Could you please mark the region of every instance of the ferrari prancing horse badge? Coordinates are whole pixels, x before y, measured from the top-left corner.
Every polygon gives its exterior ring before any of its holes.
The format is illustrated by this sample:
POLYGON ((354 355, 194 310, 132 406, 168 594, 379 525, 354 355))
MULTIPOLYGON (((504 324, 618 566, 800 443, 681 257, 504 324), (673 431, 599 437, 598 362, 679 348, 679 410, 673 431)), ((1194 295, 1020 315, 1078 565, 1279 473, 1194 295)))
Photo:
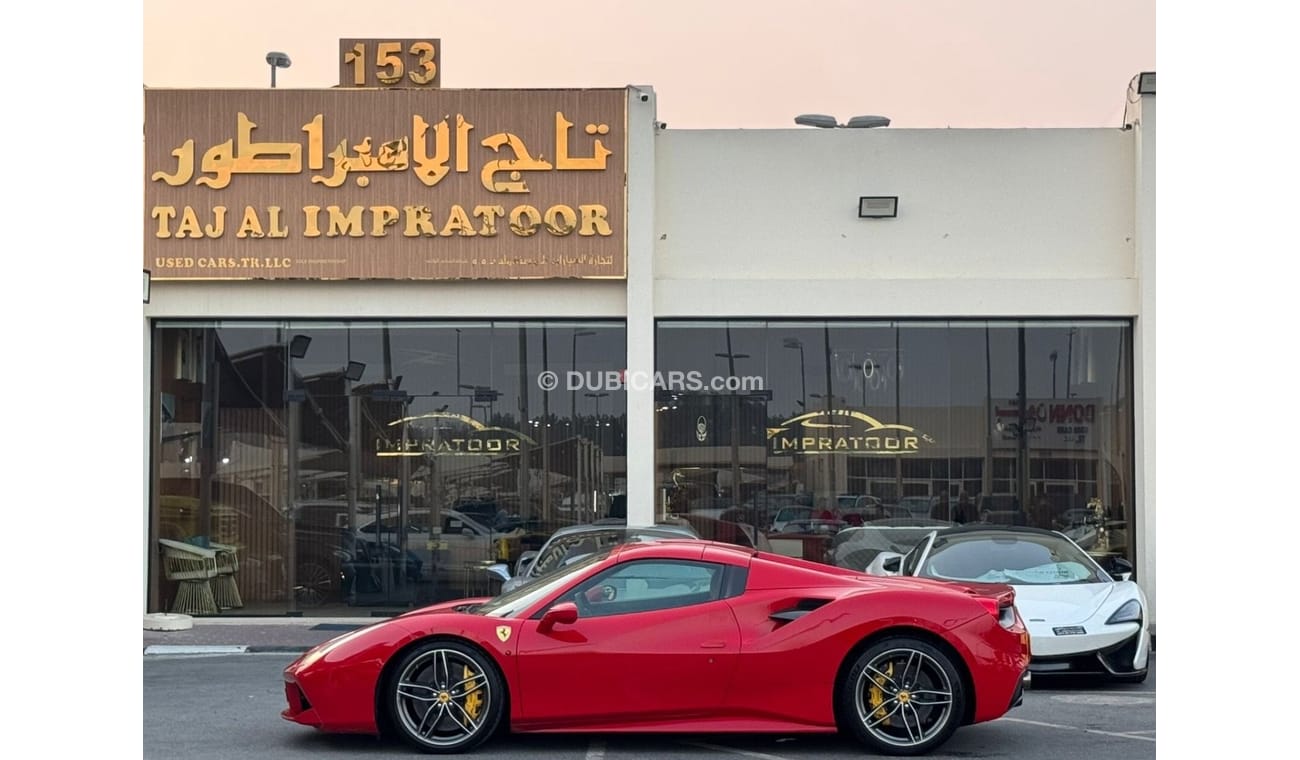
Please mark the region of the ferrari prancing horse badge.
POLYGON ((501 642, 506 642, 511 637, 512 629, 507 626, 498 626, 496 629, 496 633, 501 642))

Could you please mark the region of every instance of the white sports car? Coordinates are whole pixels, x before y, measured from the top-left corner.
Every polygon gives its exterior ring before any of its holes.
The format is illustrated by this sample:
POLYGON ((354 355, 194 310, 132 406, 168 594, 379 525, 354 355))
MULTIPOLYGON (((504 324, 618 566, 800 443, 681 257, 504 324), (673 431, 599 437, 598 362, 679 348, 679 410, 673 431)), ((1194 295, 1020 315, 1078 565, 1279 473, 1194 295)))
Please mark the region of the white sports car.
POLYGON ((905 555, 885 551, 876 556, 865 572, 878 575, 908 575, 950 581, 1008 584, 1016 590, 1015 605, 1029 630, 1031 652, 1030 673, 1041 675, 1068 674, 1103 675, 1122 682, 1141 682, 1146 679, 1150 642, 1146 597, 1131 577, 1132 566, 1121 559, 1114 577, 1067 536, 1055 531, 1004 525, 973 524, 933 531, 905 555))

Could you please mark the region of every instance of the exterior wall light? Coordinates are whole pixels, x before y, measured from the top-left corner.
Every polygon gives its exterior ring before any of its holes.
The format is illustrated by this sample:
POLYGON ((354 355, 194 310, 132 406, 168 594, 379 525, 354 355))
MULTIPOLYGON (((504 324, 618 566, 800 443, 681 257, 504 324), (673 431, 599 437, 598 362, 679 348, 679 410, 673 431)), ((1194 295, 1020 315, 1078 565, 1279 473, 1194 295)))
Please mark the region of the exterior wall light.
POLYGON ((1139 74, 1137 91, 1139 95, 1156 95, 1156 72, 1143 72, 1139 74))
POLYGON ((859 197, 858 218, 897 218, 898 196, 879 196, 877 197, 859 197))
POLYGON ((891 123, 889 117, 870 115, 863 115, 851 117, 846 123, 840 124, 835 117, 823 114, 803 114, 795 117, 795 124, 823 128, 863 128, 886 127, 891 123))

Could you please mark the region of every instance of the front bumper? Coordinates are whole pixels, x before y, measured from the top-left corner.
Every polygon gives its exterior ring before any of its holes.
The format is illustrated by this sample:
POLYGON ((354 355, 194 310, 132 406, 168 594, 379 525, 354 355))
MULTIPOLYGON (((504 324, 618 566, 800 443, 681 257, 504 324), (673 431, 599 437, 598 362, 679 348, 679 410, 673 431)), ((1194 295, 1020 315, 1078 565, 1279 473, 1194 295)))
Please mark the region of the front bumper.
POLYGON ((1105 676, 1137 675, 1145 671, 1145 667, 1135 668, 1134 664, 1138 656, 1138 649, 1144 631, 1140 629, 1121 641, 1086 651, 1042 656, 1031 656, 1029 671, 1039 675, 1082 675, 1105 676))

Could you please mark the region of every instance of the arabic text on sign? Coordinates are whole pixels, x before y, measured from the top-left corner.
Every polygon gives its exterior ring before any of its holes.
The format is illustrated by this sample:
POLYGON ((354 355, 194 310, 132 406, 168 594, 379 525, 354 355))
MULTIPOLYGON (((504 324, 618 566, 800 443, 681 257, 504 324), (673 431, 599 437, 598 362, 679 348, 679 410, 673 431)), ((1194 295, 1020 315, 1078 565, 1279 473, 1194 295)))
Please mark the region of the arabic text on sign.
MULTIPOLYGON (((447 117, 432 124, 419 115, 413 115, 411 133, 378 140, 368 135, 355 142, 341 137, 327 155, 324 114, 318 114, 300 129, 307 134, 307 168, 316 173, 310 181, 333 188, 341 186, 351 174, 359 187, 369 186, 369 173, 405 171, 414 167, 416 177, 426 186, 435 187, 451 170, 453 139, 447 117)), ((236 174, 297 174, 303 171, 303 146, 297 142, 253 142, 253 132, 258 126, 243 111, 237 114, 236 137, 210 147, 204 153, 198 167, 203 175, 195 179, 196 140, 188 139, 170 153, 176 160, 175 171, 154 171, 150 180, 178 187, 190 183, 223 190, 236 174)), ((481 184, 494 193, 529 193, 525 172, 572 171, 603 171, 613 151, 605 147, 599 136, 609 134, 608 124, 588 123, 583 130, 593 138, 590 156, 573 156, 570 144, 570 130, 574 125, 559 110, 555 113, 554 163, 541 152, 534 157, 520 136, 506 131, 483 138, 480 145, 503 157, 484 162, 480 172, 481 184)), ((469 173, 471 160, 470 133, 475 127, 460 114, 455 115, 455 172, 469 173)))

